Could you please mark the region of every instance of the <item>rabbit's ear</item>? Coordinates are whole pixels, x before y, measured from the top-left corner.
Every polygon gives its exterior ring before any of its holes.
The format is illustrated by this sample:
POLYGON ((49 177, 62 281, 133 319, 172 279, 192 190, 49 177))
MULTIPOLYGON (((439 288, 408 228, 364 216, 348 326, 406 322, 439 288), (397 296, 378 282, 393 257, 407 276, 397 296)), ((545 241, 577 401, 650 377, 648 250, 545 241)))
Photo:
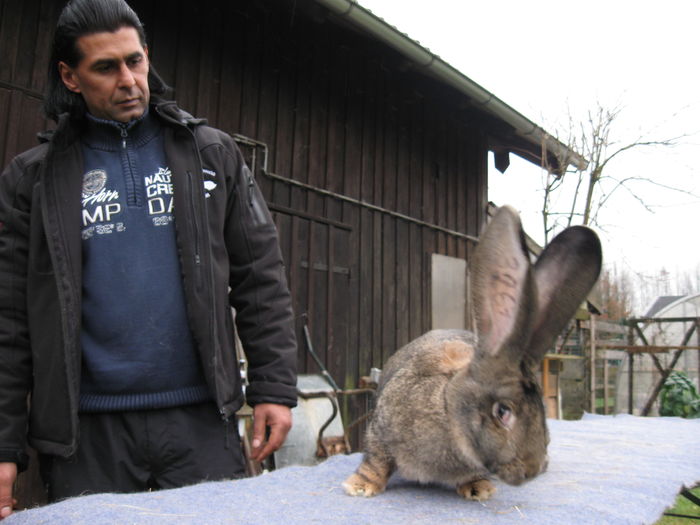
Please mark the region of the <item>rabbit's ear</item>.
POLYGON ((511 207, 505 206, 499 208, 482 235, 472 261, 471 283, 479 344, 477 349, 487 355, 495 355, 505 348, 509 350, 513 345, 505 344, 513 337, 527 342, 535 301, 531 268, 524 242, 524 238, 518 213, 511 207))
POLYGON ((585 226, 574 226, 563 231, 546 247, 535 264, 534 270, 538 299, 538 306, 531 339, 527 352, 527 360, 533 366, 539 364, 546 352, 582 303, 598 279, 602 263, 602 252, 600 242, 596 234, 585 226))

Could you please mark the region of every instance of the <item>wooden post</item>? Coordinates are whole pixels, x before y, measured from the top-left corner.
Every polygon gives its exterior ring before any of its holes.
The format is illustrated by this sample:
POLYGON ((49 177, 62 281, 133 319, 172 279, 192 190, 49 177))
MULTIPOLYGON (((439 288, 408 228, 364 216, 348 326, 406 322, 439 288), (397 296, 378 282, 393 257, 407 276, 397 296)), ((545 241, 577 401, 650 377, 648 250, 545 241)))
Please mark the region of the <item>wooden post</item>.
POLYGON ((606 356, 605 354, 603 364, 603 378, 604 386, 603 384, 604 400, 604 413, 606 416, 609 412, 608 397, 609 399, 609 387, 608 383, 609 381, 609 374, 607 354, 606 356))
POLYGON ((629 352, 628 353, 628 414, 632 415, 634 406, 633 399, 633 388, 634 390, 633 382, 633 378, 634 354, 629 352))
MULTIPOLYGON (((697 341, 697 345, 700 346, 700 318, 697 318, 694 322, 697 341)), ((700 385, 700 348, 698 351, 698 382, 700 385)))
MULTIPOLYGON (((633 398, 634 398, 634 353, 628 352, 628 412, 631 416, 633 414, 634 402, 633 398)), ((628 334, 628 345, 632 346, 634 342, 633 329, 632 325, 630 323, 628 334)))
POLYGON ((550 387, 549 382, 549 366, 550 362, 548 357, 545 357, 543 361, 542 372, 542 390, 544 398, 545 407, 545 411, 546 417, 550 417, 549 408, 550 403, 549 398, 549 391, 550 387))
POLYGON ((596 374, 595 370, 596 356, 596 347, 595 340, 596 336, 594 316, 591 315, 590 322, 590 347, 591 355, 590 359, 591 377, 590 375, 591 383, 591 389, 590 406, 592 415, 596 413, 596 374))

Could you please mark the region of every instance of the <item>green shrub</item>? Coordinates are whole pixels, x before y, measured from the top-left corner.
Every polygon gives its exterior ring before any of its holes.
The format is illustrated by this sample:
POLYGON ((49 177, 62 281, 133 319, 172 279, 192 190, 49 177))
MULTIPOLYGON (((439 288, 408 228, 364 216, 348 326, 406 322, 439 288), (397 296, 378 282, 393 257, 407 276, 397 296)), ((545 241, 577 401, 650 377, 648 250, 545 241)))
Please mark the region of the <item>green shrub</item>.
POLYGON ((673 371, 669 376, 665 382, 660 394, 660 407, 659 412, 661 416, 671 416, 687 418, 700 418, 700 398, 693 383, 687 375, 683 372, 677 372, 673 371))

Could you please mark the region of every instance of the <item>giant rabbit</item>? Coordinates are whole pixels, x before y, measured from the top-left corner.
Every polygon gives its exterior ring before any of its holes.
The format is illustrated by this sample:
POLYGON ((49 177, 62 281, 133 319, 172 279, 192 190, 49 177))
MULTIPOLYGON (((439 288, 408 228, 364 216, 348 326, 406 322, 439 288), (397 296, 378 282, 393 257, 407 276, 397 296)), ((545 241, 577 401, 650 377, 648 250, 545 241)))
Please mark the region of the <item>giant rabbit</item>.
POLYGON ((391 474, 397 470, 405 480, 452 485, 466 499, 487 500, 496 491, 489 478, 496 476, 507 483, 517 485, 540 474, 547 466, 546 450, 549 439, 542 396, 535 374, 546 352, 582 303, 597 280, 601 267, 601 247, 597 235, 587 227, 577 226, 566 229, 547 246, 533 266, 528 255, 518 213, 510 207, 500 207, 487 226, 474 253, 470 272, 471 292, 476 333, 462 330, 434 330, 414 340, 396 352, 386 363, 378 389, 376 405, 366 433, 364 458, 359 467, 343 484, 346 493, 356 496, 373 496, 383 491, 391 474))

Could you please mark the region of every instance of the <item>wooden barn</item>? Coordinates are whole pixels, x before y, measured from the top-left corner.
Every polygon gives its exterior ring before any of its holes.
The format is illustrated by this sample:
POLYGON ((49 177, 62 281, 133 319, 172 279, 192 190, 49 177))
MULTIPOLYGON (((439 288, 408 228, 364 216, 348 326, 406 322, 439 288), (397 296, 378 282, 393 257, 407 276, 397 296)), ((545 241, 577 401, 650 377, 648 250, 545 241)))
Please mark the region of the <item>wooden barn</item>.
MULTIPOLYGON (((505 170, 513 153, 539 165, 545 159, 553 167, 564 153, 576 164, 584 161, 501 100, 352 0, 175 0, 166 3, 153 0, 129 0, 146 26, 152 63, 174 90, 173 97, 187 110, 235 136, 264 191, 280 232, 297 318, 300 372, 318 373, 317 366, 305 350, 304 323, 308 322, 312 345, 341 388, 352 388, 373 367, 379 367, 396 348, 435 326, 464 326, 468 317, 466 265, 487 214, 488 152, 493 152, 497 168, 505 170)), ((0 1, 0 159, 4 167, 14 155, 34 145, 37 132, 52 124, 41 116, 41 103, 52 31, 64 0, 4 0, 0 1)))

